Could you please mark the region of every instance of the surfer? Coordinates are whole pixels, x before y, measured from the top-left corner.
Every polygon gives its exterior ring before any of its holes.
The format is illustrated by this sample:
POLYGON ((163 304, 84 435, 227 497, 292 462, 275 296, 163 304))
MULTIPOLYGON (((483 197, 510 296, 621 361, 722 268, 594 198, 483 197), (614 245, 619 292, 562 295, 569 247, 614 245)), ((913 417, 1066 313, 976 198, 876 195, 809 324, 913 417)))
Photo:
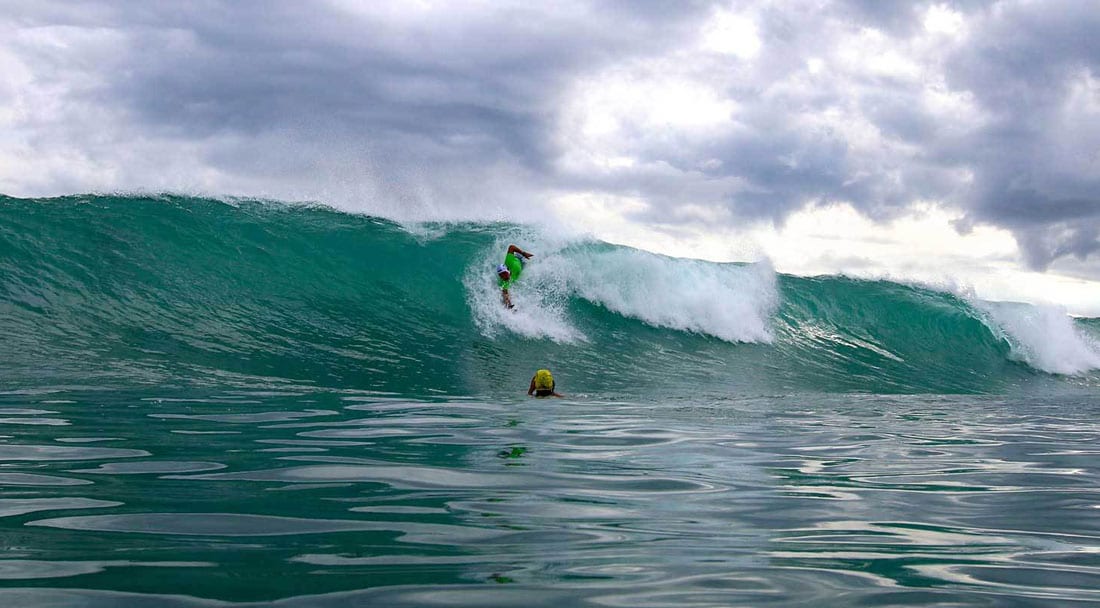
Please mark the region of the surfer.
POLYGON ((547 369, 539 369, 532 378, 528 392, 529 396, 533 395, 536 397, 556 397, 560 398, 565 396, 555 392, 555 383, 551 372, 547 369))
POLYGON ((512 243, 508 248, 503 264, 498 265, 497 270, 498 280, 498 284, 502 291, 502 300, 504 305, 510 309, 514 308, 509 295, 509 289, 513 283, 517 280, 522 272, 526 262, 532 255, 531 253, 524 251, 512 243))

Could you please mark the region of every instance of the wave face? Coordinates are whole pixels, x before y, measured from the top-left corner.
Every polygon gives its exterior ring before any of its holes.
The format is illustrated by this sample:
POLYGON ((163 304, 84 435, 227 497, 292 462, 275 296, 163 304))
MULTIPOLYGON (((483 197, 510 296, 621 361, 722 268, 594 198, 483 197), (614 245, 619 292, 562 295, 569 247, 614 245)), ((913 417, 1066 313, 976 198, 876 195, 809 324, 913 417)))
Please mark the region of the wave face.
POLYGON ((534 368, 551 367, 562 391, 597 396, 747 395, 806 392, 928 393, 994 393, 1026 387, 1097 385, 1100 354, 1097 319, 1072 319, 1062 311, 1019 304, 969 302, 954 295, 903 284, 836 277, 801 278, 778 274, 765 264, 720 264, 665 257, 607 243, 565 239, 510 224, 423 225, 409 228, 388 221, 316 207, 178 197, 76 196, 41 200, 0 198, 0 365, 6 385, 37 386, 300 384, 410 394, 512 394, 524 392, 534 368), (492 270, 511 241, 536 254, 513 293, 517 312, 502 309, 492 270))

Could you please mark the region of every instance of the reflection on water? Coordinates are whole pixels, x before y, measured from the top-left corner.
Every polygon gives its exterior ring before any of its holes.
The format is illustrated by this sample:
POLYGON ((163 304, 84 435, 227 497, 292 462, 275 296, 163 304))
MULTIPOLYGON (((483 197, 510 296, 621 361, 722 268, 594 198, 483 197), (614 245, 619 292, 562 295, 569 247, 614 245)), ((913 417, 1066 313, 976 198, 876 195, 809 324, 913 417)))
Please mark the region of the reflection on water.
POLYGON ((285 600, 286 606, 405 605, 531 606, 898 605, 1062 605, 1100 602, 1100 492, 1095 408, 1089 398, 1003 399, 973 397, 823 396, 742 399, 704 403, 635 403, 557 400, 493 403, 461 398, 416 401, 375 394, 302 390, 167 394, 78 391, 0 394, 0 516, 5 550, 0 562, 0 606, 201 606, 212 600, 239 603, 285 600))

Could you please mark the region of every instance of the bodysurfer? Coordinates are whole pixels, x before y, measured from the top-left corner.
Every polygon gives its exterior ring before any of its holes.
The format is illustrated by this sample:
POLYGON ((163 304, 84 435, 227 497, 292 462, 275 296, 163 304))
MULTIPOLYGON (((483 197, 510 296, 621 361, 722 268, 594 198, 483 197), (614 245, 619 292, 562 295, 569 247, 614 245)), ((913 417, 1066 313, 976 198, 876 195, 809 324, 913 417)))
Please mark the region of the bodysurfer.
POLYGON ((555 383, 551 372, 547 369, 539 369, 532 378, 528 392, 528 396, 543 397, 565 397, 561 394, 555 392, 555 383))
POLYGON ((509 295, 509 289, 514 282, 518 279, 522 272, 526 262, 533 254, 524 251, 512 243, 508 248, 503 264, 498 265, 497 270, 498 280, 498 284, 502 291, 502 301, 505 306, 510 309, 514 308, 509 295))

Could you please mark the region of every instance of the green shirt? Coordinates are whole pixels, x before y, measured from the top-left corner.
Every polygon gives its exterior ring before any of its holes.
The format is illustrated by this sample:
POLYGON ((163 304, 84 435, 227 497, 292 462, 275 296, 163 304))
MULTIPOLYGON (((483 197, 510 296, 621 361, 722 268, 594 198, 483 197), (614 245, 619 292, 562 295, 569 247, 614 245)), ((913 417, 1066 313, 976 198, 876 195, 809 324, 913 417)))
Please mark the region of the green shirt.
POLYGON ((504 260, 504 264, 509 270, 510 274, 510 278, 506 281, 498 276, 498 285, 503 290, 509 289, 514 282, 517 281, 521 274, 524 266, 523 261, 513 253, 507 253, 504 260))

